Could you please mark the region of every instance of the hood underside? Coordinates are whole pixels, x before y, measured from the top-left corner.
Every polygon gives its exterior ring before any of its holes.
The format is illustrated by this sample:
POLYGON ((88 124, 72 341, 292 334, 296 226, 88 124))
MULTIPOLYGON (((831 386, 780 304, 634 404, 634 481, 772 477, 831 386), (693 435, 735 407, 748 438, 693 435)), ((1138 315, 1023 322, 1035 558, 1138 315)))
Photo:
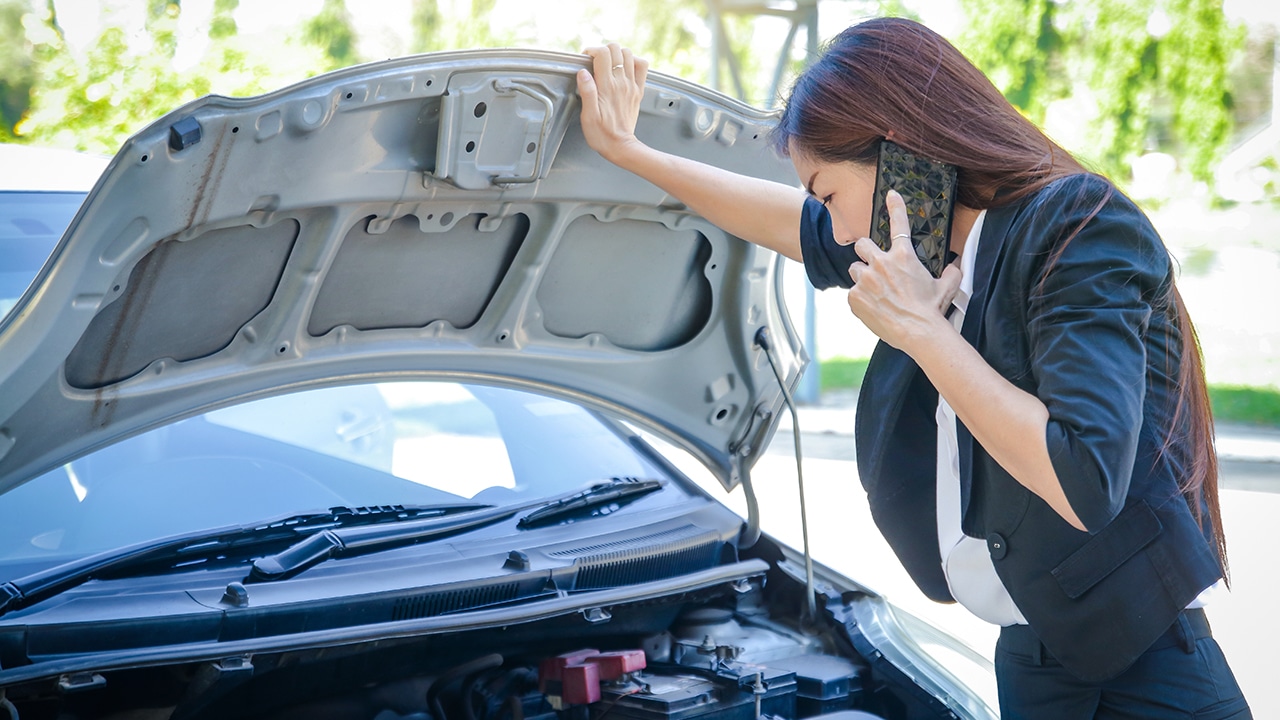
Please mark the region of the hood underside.
MULTIPOLYGON (((620 413, 679 442, 707 462, 728 487, 754 462, 777 418, 783 395, 754 336, 768 326, 786 382, 796 383, 805 359, 780 301, 777 257, 722 232, 653 186, 611 165, 587 147, 580 131, 574 73, 587 63, 584 57, 540 52, 480 51, 413 57, 342 70, 256 99, 207 97, 172 112, 126 142, 98 183, 41 273, 0 329, 0 492, 98 447, 177 418, 246 399, 313 386, 368 379, 447 377, 533 388, 620 413)), ((692 84, 651 74, 637 133, 659 149, 759 177, 794 183, 793 171, 767 147, 768 115, 692 84)))

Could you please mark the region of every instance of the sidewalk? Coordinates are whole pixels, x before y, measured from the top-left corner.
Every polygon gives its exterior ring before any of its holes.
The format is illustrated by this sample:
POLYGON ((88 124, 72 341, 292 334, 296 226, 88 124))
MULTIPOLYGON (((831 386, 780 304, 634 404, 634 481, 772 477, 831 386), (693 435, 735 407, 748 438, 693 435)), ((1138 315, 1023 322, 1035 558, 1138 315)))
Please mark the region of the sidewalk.
MULTIPOLYGON (((1229 423, 1221 423, 1216 426, 1216 443, 1220 461, 1280 464, 1280 429, 1259 427, 1229 423)), ((823 394, 818 405, 799 405, 797 409, 802 432, 808 434, 853 435, 857 393, 852 391, 823 394)), ((779 425, 779 434, 791 431, 791 418, 789 412, 784 412, 779 425)))

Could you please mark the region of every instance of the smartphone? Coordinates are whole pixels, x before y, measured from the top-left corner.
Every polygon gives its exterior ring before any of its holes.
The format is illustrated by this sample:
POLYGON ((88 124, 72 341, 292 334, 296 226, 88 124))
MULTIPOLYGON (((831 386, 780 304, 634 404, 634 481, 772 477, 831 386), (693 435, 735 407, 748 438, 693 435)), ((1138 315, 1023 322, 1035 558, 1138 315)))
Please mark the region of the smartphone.
POLYGON ((909 219, 911 240, 917 256, 934 277, 940 276, 948 261, 951 230, 957 184, 957 170, 955 166, 931 160, 911 153, 892 141, 883 140, 879 148, 870 237, 881 249, 888 250, 891 244, 889 213, 885 203, 888 191, 893 188, 903 197, 909 219))

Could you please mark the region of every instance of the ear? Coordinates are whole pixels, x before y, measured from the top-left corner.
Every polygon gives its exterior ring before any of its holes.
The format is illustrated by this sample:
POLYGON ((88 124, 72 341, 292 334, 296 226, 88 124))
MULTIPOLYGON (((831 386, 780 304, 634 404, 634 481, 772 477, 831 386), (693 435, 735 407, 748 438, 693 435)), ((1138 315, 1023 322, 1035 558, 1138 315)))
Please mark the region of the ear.
POLYGON ((891 130, 885 136, 887 140, 891 141, 895 141, 895 131, 891 130))

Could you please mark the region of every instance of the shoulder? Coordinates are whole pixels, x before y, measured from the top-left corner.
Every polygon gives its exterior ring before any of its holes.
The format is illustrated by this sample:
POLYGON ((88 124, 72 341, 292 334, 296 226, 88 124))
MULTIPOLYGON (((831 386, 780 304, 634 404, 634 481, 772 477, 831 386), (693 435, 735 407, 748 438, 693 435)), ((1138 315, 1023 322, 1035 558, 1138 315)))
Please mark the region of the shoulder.
POLYGON ((1148 224, 1141 210, 1110 181, 1096 174, 1081 173, 1058 178, 1016 202, 1009 209, 1016 212, 1021 225, 1079 224, 1085 223, 1101 216, 1103 221, 1123 220, 1148 224))
POLYGON ((993 212, 1010 213, 1009 238, 1024 251, 1034 254, 1059 250, 1065 245, 1078 243, 1085 247, 1102 242, 1117 252, 1127 249, 1149 257, 1158 257, 1167 261, 1167 252, 1157 232, 1143 211, 1128 197, 1106 178, 1093 174, 1082 173, 1059 178, 1033 193, 1007 206, 996 208, 993 212))
POLYGON ((1091 173, 1078 173, 1057 178, 1027 198, 1033 202, 1039 204, 1062 202, 1072 202, 1081 200, 1099 202, 1115 197, 1124 197, 1111 181, 1102 176, 1091 173))

